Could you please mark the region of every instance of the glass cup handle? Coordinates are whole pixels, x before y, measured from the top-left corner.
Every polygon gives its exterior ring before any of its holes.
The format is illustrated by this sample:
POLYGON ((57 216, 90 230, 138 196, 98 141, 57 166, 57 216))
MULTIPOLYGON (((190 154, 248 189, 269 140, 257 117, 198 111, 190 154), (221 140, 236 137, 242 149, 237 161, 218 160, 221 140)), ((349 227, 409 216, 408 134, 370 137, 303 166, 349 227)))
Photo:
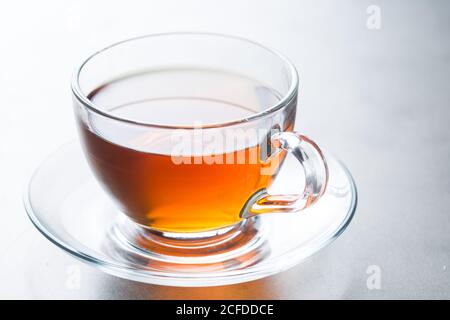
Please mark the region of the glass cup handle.
POLYGON ((271 143, 274 147, 283 149, 292 154, 299 162, 303 168, 305 175, 305 186, 303 192, 298 194, 272 195, 268 193, 266 189, 262 189, 255 193, 247 202, 241 211, 240 218, 248 218, 259 214, 268 213, 291 212, 298 212, 314 204, 322 195, 325 191, 328 179, 328 167, 322 152, 316 143, 307 137, 295 132, 279 132, 271 136, 271 143))

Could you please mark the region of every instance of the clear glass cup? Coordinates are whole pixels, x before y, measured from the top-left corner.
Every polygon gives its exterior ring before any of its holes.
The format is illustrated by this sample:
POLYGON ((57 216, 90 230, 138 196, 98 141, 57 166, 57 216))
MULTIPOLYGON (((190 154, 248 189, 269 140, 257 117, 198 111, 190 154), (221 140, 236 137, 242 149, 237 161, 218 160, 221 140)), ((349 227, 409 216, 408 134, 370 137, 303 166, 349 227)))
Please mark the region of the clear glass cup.
POLYGON ((314 204, 325 191, 328 177, 327 164, 318 146, 310 139, 294 131, 297 105, 298 77, 295 67, 279 53, 251 41, 232 36, 204 33, 172 33, 144 36, 120 42, 95 53, 82 63, 75 73, 72 84, 74 108, 85 155, 97 179, 123 213, 134 222, 135 227, 173 239, 198 238, 216 236, 237 229, 249 218, 265 213, 298 212, 314 204), (304 188, 296 194, 269 194, 268 189, 272 184, 286 156, 294 155, 304 172, 304 182, 298 182, 304 188))

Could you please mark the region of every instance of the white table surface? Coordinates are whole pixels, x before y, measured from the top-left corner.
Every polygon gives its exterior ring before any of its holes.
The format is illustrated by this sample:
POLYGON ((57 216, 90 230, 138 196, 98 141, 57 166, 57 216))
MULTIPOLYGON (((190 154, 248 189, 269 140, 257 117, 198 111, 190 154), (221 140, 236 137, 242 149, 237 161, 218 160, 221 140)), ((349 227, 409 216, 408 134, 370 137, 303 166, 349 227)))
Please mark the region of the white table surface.
POLYGON ((355 1, 131 1, 118 3, 111 1, 19 1, 1 2, 0 9, 0 298, 103 298, 184 299, 188 298, 285 299, 450 298, 450 42, 450 1, 355 1), (148 33, 191 30, 217 32, 240 35, 279 49, 293 60, 300 72, 300 107, 297 129, 316 139, 320 144, 344 160, 354 175, 359 191, 359 204, 355 218, 347 231, 334 243, 303 264, 275 276, 244 284, 210 288, 177 288, 141 284, 113 277, 75 260, 43 238, 30 223, 24 211, 21 198, 29 174, 48 153, 76 136, 72 114, 69 84, 73 67, 87 54, 117 40, 148 33), (368 5, 377 5, 381 11, 381 30, 371 30, 366 27, 368 5), (368 268, 375 265, 381 270, 380 290, 367 288, 368 268), (73 286, 68 282, 75 269, 80 277, 79 285, 73 286))

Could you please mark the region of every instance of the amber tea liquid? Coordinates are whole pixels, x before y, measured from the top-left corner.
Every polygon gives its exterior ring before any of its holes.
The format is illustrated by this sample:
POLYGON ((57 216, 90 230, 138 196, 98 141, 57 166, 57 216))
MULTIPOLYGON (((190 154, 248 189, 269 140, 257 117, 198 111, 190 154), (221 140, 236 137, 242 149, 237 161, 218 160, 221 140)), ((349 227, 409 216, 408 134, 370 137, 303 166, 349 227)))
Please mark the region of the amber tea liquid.
MULTIPOLYGON (((206 164, 201 155, 196 154, 183 156, 184 160, 181 164, 174 163, 169 146, 162 146, 169 143, 167 139, 132 137, 126 137, 132 144, 118 143, 114 140, 121 132, 108 132, 108 128, 96 126, 95 121, 88 118, 79 123, 84 149, 91 167, 106 191, 111 194, 123 212, 136 222, 142 225, 163 231, 178 232, 197 232, 211 230, 232 225, 240 221, 239 214, 246 201, 257 191, 270 185, 278 170, 270 174, 261 174, 263 167, 281 164, 286 153, 280 152, 263 162, 260 158, 261 146, 257 144, 238 150, 226 150, 222 153, 214 154, 215 158, 223 158, 222 163, 206 164), (243 163, 235 163, 243 155, 248 160, 243 163), (141 141, 146 148, 132 147, 141 141), (256 155, 258 161, 248 161, 256 155), (227 163, 227 159, 235 159, 234 163, 227 163)), ((219 123, 247 117, 256 112, 261 106, 274 104, 279 100, 277 95, 259 84, 248 79, 229 74, 216 73, 204 74, 209 71, 187 70, 168 70, 138 74, 118 79, 92 91, 88 98, 109 112, 129 119, 174 125, 182 125, 200 120, 204 123, 219 123), (190 92, 178 94, 175 98, 153 96, 150 88, 161 87, 163 92, 166 87, 181 87, 168 80, 175 79, 181 82, 186 81, 197 82, 202 97, 194 95, 190 92), (226 97, 234 97, 236 101, 246 101, 245 105, 235 103, 226 97), (235 88, 254 88, 243 93, 235 88), (204 97, 207 91, 212 98, 204 97)), ((167 88, 166 96, 175 96, 167 88)), ((293 130, 289 124, 284 130, 293 130)))

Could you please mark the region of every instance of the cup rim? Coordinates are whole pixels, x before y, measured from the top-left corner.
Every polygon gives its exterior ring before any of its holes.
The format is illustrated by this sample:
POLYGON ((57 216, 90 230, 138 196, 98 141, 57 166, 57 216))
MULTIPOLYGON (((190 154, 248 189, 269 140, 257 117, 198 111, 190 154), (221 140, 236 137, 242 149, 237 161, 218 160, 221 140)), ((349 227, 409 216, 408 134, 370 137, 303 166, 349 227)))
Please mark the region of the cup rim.
POLYGON ((130 38, 114 43, 95 52, 82 61, 75 69, 72 76, 71 87, 72 92, 78 101, 91 111, 99 115, 118 121, 130 124, 154 128, 175 129, 198 129, 217 128, 237 125, 260 119, 273 113, 287 105, 296 96, 298 89, 298 73, 293 63, 285 56, 276 50, 268 47, 257 42, 238 36, 218 33, 206 32, 167 32, 161 33, 149 34, 130 38), (99 54, 119 45, 129 42, 148 38, 170 36, 179 36, 208 36, 219 37, 246 42, 259 47, 275 55, 284 63, 291 78, 291 83, 288 90, 279 101, 275 104, 247 117, 229 121, 209 124, 181 125, 171 125, 154 123, 129 119, 118 116, 106 110, 103 110, 89 99, 82 91, 80 85, 80 74, 87 63, 99 54))

